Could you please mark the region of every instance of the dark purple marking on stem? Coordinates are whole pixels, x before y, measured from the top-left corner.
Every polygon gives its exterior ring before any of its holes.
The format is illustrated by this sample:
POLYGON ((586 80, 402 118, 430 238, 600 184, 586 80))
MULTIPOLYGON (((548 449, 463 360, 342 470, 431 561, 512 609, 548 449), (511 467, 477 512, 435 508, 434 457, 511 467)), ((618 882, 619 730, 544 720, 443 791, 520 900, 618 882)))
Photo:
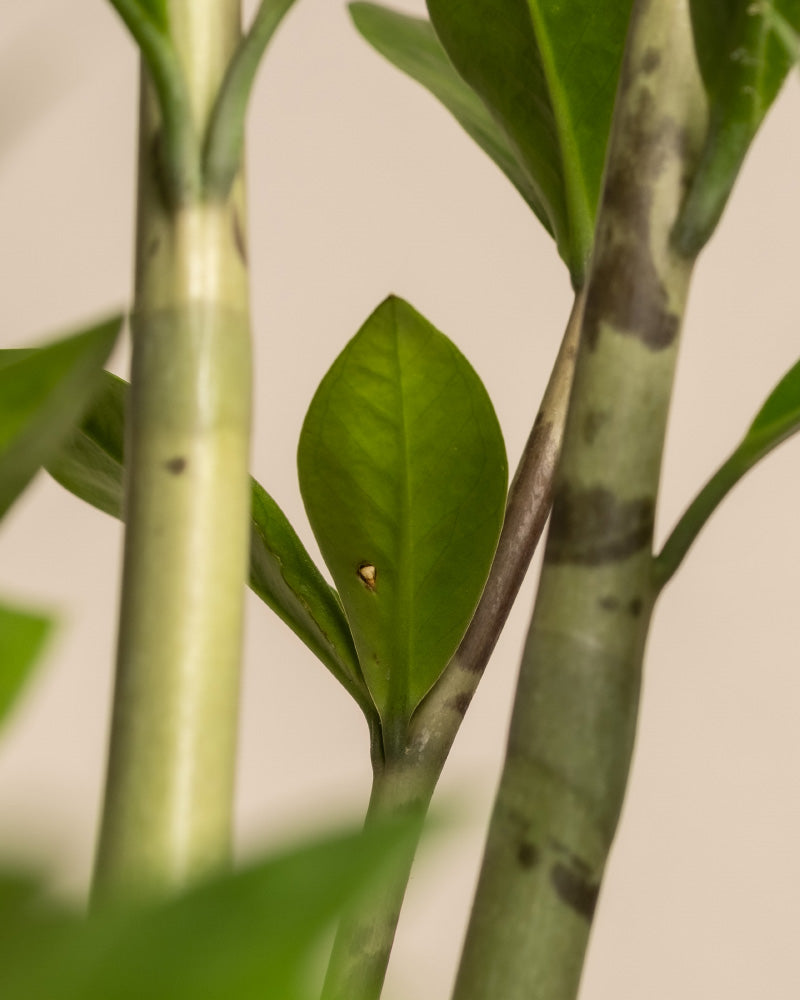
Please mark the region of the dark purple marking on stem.
MULTIPOLYGON (((618 153, 609 164, 599 219, 595 258, 587 300, 584 325, 585 342, 590 350, 596 349, 602 323, 621 335, 634 337, 653 352, 666 349, 673 343, 679 331, 680 316, 671 310, 667 293, 653 258, 651 244, 651 221, 655 183, 673 155, 685 158, 686 134, 671 117, 660 113, 650 91, 639 85, 636 105, 628 110, 621 122, 621 139, 616 145, 618 153)), ((645 61, 653 68, 658 51, 650 49, 645 61)))
POLYGON ((661 65, 661 53, 656 47, 650 47, 644 52, 641 63, 641 70, 643 74, 648 75, 655 71, 661 65))
POLYGON ((175 475, 179 475, 184 472, 187 466, 187 459, 181 456, 177 456, 164 462, 166 470, 175 475))
POLYGON ((590 445, 594 443, 600 430, 603 425, 609 418, 609 413, 605 411, 591 410, 583 417, 583 436, 586 443, 590 445))
POLYGON ((233 214, 233 235, 236 248, 244 267, 248 268, 248 258, 246 241, 238 209, 234 209, 233 214))
POLYGON ((520 867, 528 870, 534 868, 539 862, 541 856, 538 847, 534 844, 528 841, 521 841, 518 846, 516 856, 520 867))
POLYGON ((631 599, 628 605, 628 611, 632 617, 637 618, 641 615, 643 608, 643 602, 641 598, 638 597, 631 599))
POLYGON ((566 483, 556 492, 545 556, 546 562, 596 565, 623 560, 651 543, 654 519, 654 499, 648 496, 623 501, 609 490, 601 487, 577 489, 566 483))
POLYGON ((471 701, 471 695, 467 692, 461 692, 450 699, 447 703, 455 712, 463 718, 465 716, 471 701))
POLYGON ((550 870, 551 883, 560 899, 568 906, 588 921, 592 920, 596 906, 600 885, 589 880, 583 870, 578 870, 557 862, 550 870))

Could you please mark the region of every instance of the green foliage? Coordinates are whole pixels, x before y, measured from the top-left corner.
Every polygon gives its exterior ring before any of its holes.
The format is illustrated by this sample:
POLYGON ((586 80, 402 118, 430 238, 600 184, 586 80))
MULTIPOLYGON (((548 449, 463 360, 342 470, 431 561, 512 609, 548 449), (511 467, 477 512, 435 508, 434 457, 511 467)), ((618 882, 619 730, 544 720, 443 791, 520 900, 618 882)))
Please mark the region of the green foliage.
POLYGON ((135 6, 141 9, 142 13, 147 17, 162 31, 167 32, 169 27, 169 19, 168 0, 134 0, 135 6))
POLYGON ((404 301, 390 296, 368 319, 327 372, 311 403, 300 437, 298 463, 301 491, 314 533, 343 601, 366 682, 382 720, 386 752, 400 745, 410 715, 441 673, 466 629, 485 583, 503 519, 507 472, 502 436, 491 403, 480 380, 456 347, 404 301))
MULTIPOLYGON (((375 714, 358 666, 356 653, 346 620, 335 591, 327 584, 278 505, 259 484, 252 480, 250 567, 250 587, 305 643, 339 679, 371 718, 375 714)), ((97 508, 118 518, 122 518, 124 460, 124 430, 127 383, 105 371, 102 386, 93 406, 47 466, 49 473, 66 489, 97 508)))
POLYGON ((686 253, 697 253, 711 236, 719 220, 753 138, 781 87, 792 63, 791 55, 774 27, 776 15, 785 27, 800 31, 800 0, 772 0, 768 3, 754 3, 750 0, 691 0, 691 11, 696 51, 710 106, 709 126, 700 164, 694 177, 676 232, 677 245, 686 253))
POLYGON ((800 361, 790 369, 773 390, 761 408, 743 439, 694 500, 672 532, 656 560, 656 576, 661 587, 672 577, 696 538, 714 511, 727 494, 751 468, 780 444, 800 430, 800 361))
POLYGON ((552 235, 552 227, 538 193, 502 128, 495 122, 483 101, 455 70, 428 20, 405 15, 373 3, 358 2, 350 4, 349 9, 356 27, 365 39, 388 60, 431 92, 455 118, 476 143, 487 153, 517 189, 544 226, 552 235))
POLYGON ((560 253, 568 265, 575 288, 582 286, 591 246, 608 137, 632 0, 573 0, 568 5, 559 0, 427 0, 435 31, 457 70, 484 101, 508 137, 548 219, 560 253))
POLYGON ((100 385, 102 367, 115 342, 121 326, 121 317, 116 317, 87 330, 37 350, 0 350, 0 517, 3 516, 43 463, 54 453, 87 408, 100 385))
POLYGON ((204 144, 203 163, 203 175, 206 192, 218 198, 226 198, 241 165, 246 112, 253 84, 264 53, 276 30, 296 0, 262 0, 250 29, 243 37, 229 64, 212 111, 204 144))
POLYGON ((4 721, 19 693, 27 680, 48 636, 51 626, 50 620, 40 615, 16 609, 0 603, 0 725, 4 721))
POLYGON ((166 901, 96 912, 87 919, 43 898, 34 881, 12 873, 0 874, 0 994, 4 1000, 148 1000, 312 1000, 317 994, 312 973, 324 937, 342 910, 380 880, 388 876, 401 850, 406 850, 418 823, 413 817, 358 834, 345 833, 290 850, 195 887, 166 901))

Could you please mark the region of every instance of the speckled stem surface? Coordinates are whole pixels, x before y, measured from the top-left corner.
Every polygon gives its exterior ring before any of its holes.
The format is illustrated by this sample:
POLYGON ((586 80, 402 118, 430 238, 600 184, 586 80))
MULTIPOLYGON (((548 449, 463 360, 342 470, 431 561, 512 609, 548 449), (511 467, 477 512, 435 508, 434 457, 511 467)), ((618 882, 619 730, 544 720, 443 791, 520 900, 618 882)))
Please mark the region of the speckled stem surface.
MULTIPOLYGON (((193 201, 176 204, 166 195, 159 167, 159 115, 153 91, 143 78, 141 105, 136 291, 132 321, 133 351, 130 400, 127 424, 125 503, 126 539, 110 753, 94 886, 95 900, 165 892, 228 862, 238 711, 244 589, 247 567, 249 494, 250 350, 247 267, 244 248, 241 183, 224 202, 193 201)), ((240 0, 171 0, 170 17, 193 104, 195 127, 202 132, 217 86, 240 33, 240 0)))
POLYGON ((640 0, 634 8, 613 128, 575 377, 540 587, 522 663, 505 763, 455 991, 454 1000, 575 1000, 595 905, 623 800, 634 741, 643 652, 654 599, 652 533, 662 451, 680 329, 693 262, 673 252, 670 237, 705 128, 706 103, 695 62, 687 0, 640 0))

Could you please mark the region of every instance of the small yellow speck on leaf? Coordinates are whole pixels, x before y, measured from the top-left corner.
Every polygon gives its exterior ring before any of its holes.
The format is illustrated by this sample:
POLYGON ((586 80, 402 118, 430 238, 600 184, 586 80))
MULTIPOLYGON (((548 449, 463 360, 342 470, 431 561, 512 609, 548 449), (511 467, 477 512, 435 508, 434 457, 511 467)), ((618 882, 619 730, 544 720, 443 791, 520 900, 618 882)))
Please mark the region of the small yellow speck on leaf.
POLYGON ((369 590, 374 592, 376 590, 377 576, 376 568, 373 564, 366 562, 362 562, 358 567, 357 572, 358 576, 369 590))

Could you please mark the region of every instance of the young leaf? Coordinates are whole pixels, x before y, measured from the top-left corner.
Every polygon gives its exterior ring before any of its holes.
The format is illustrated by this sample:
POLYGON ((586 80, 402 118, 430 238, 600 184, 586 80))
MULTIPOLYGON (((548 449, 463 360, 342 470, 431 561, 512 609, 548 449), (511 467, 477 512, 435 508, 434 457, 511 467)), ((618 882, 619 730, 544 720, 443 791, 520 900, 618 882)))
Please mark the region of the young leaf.
POLYGON ((0 517, 2 517, 39 468, 57 449, 87 408, 99 386, 103 364, 110 353, 121 327, 121 317, 116 317, 85 331, 37 350, 0 350, 0 517))
POLYGON ((568 265, 575 288, 582 285, 591 244, 614 102, 632 0, 573 0, 568 5, 559 0, 427 0, 433 26, 453 64, 491 110, 523 162, 551 224, 561 256, 568 265))
POLYGON ((36 663, 51 628, 50 620, 40 615, 16 609, 0 604, 0 725, 4 720, 36 663))
POLYGON ((536 184, 528 174, 526 165, 521 162, 502 128, 495 122, 486 106, 477 94, 459 75, 441 45, 430 23, 426 19, 413 17, 369 2, 354 2, 348 6, 354 23, 363 37, 388 60, 431 92, 455 118, 472 139, 487 153, 517 189, 546 229, 552 234, 552 226, 540 198, 536 184))
POLYGON ((796 31, 800 30, 800 0, 772 0, 768 3, 755 3, 751 0, 691 0, 691 13, 697 56, 710 104, 709 126, 700 164, 694 177, 676 229, 676 242, 682 252, 696 254, 711 236, 719 220, 750 145, 791 67, 792 59, 780 37, 774 30, 776 14, 783 24, 796 31))
MULTIPOLYGON (((283 513, 271 497, 253 479, 251 518, 250 587, 286 623, 332 672, 355 698, 370 719, 374 713, 360 670, 352 638, 336 594, 323 578, 283 513)), ((122 517, 125 409, 128 386, 123 380, 105 372, 101 390, 87 415, 47 466, 48 472, 69 491, 97 508, 118 518, 122 517)))
POLYGON ((335 361, 314 396, 300 436, 298 463, 301 491, 314 533, 343 600, 366 681, 383 722, 385 750, 396 749, 412 711, 437 679, 461 639, 484 586, 503 519, 507 471, 502 435, 490 401, 477 375, 453 344, 404 301, 391 296, 373 313, 335 361))
POLYGON ((312 972, 325 935, 344 907, 389 875, 401 851, 407 850, 417 820, 405 820, 359 834, 342 834, 288 851, 196 887, 166 902, 96 912, 86 920, 41 898, 30 882, 12 874, 0 877, 0 995, 6 1000, 217 1000, 224 997, 239 1000, 311 1000, 316 997, 312 972))
POLYGON ((659 585, 663 587, 673 575, 706 522, 722 500, 738 481, 757 463, 781 443, 800 430, 800 362, 797 362, 781 380, 766 400, 742 441, 704 487, 683 515, 666 542, 655 563, 656 574, 659 585))

